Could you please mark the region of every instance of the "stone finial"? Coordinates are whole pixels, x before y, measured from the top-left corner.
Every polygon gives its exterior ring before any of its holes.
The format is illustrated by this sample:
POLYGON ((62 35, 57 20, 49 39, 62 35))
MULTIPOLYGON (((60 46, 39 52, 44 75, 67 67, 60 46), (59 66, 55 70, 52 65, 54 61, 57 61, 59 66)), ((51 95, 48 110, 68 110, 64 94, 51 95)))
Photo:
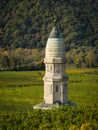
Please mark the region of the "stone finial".
POLYGON ((54 20, 54 26, 57 26, 57 20, 54 20))
POLYGON ((62 37, 57 26, 57 22, 58 21, 54 20, 54 27, 53 27, 51 32, 50 33, 49 38, 61 38, 62 37))

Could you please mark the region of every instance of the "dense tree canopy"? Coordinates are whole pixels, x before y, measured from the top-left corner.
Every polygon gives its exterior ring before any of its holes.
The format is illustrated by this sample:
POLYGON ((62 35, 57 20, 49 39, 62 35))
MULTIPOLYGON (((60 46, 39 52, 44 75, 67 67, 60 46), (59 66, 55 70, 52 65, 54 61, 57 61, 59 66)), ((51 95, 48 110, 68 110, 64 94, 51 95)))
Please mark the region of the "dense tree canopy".
POLYGON ((66 47, 67 51, 70 47, 77 46, 83 46, 81 45, 88 46, 93 46, 93 47, 98 45, 98 1, 96 0, 81 0, 83 1, 77 0, 51 0, 53 1, 47 0, 20 0, 22 1, 16 0, 5 0, 1 2, 0 3, 0 46, 4 48, 10 47, 11 48, 37 48, 41 48, 45 47, 46 41, 49 33, 53 25, 53 19, 57 19, 59 27, 60 27, 62 33, 66 44, 66 47))
POLYGON ((47 40, 49 33, 51 30, 53 26, 53 20, 57 19, 59 29, 61 30, 65 43, 66 58, 67 66, 76 67, 97 67, 98 65, 98 48, 97 50, 98 44, 98 1, 96 0, 51 0, 53 1, 47 0, 12 0, 3 0, 0 4, 0 69, 15 70, 37 70, 44 69, 43 58, 44 60, 44 52, 45 52, 44 48, 46 45, 47 40))

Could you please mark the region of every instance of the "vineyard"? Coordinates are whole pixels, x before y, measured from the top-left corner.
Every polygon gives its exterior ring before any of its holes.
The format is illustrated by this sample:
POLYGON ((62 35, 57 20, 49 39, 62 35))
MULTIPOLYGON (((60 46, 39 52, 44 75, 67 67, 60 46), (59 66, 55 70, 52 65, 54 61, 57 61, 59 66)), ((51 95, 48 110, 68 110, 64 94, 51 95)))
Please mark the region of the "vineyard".
POLYGON ((0 72, 0 130, 98 130, 98 69, 69 69, 68 68, 67 73, 69 79, 68 88, 68 94, 69 98, 70 99, 68 100, 78 105, 76 107, 72 107, 67 105, 66 107, 55 108, 51 110, 33 110, 32 106, 38 103, 43 102, 43 81, 42 79, 45 73, 44 71, 35 71, 13 72, 0 72))

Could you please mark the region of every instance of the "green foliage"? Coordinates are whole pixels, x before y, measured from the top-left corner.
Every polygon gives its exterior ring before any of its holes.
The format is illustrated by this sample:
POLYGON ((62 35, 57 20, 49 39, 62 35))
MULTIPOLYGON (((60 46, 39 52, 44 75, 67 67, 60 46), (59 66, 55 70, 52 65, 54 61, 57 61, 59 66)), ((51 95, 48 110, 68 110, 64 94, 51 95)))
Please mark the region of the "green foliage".
POLYGON ((86 0, 82 1, 78 0, 60 0, 62 1, 57 0, 53 0, 51 1, 47 0, 43 0, 43 2, 40 0, 30 0, 28 1, 24 0, 18 1, 20 0, 5 0, 0 3, 0 13, 1 11, 0 18, 0 46, 6 48, 9 46, 11 48, 20 48, 18 47, 24 48, 28 47, 29 48, 41 48, 45 47, 47 37, 53 25, 53 23, 52 25, 54 19, 57 19, 60 28, 63 34, 64 38, 66 42, 66 46, 70 46, 73 44, 76 46, 82 46, 80 45, 91 46, 97 46, 98 38, 98 18, 96 17, 98 14, 98 9, 97 4, 98 6, 98 1, 96 0, 89 0, 91 1, 86 0))
POLYGON ((53 26, 53 20, 57 18, 59 28, 64 38, 65 44, 66 55, 67 65, 69 67, 85 68, 88 67, 93 68, 98 66, 98 48, 97 50, 98 44, 98 17, 97 19, 98 11, 98 1, 96 0, 82 0, 84 1, 76 0, 51 0, 53 1, 47 0, 43 0, 43 2, 40 0, 30 0, 28 1, 24 0, 18 1, 20 0, 5 0, 0 3, 0 70, 17 70, 15 71, 22 70, 44 70, 44 65, 40 62, 43 60, 44 56, 44 50, 49 33, 51 30, 53 26), (31 62, 37 62, 37 66, 33 66, 31 62), (5 50, 6 52, 8 54, 5 54, 5 50))
MULTIPOLYGON (((14 50, 13 49, 9 50, 0 49, 0 70, 2 71, 6 70, 15 71, 23 71, 40 70, 44 70, 45 68, 44 60, 45 54, 45 49, 26 49, 18 48, 14 50)), ((66 65, 69 69, 69 67, 78 68, 84 68, 88 67, 90 68, 94 68, 98 66, 98 49, 96 48, 90 47, 86 47, 82 46, 84 47, 73 48, 68 51, 65 53, 66 61, 66 65)))
POLYGON ((81 129, 79 130, 91 130, 93 129, 89 126, 92 124, 88 123, 85 123, 87 124, 82 124, 81 129))
POLYGON ((44 75, 45 75, 43 71, 38 71, 10 72, 0 72, 0 129, 3 130, 9 129, 16 130, 21 130, 25 129, 34 130, 44 130, 42 129, 49 130, 80 130, 98 130, 98 122, 97 124, 98 116, 98 70, 96 69, 67 69, 67 74, 69 78, 68 90, 69 100, 72 102, 76 103, 78 105, 75 107, 67 106, 65 107, 55 108, 51 110, 35 110, 31 107, 35 104, 39 103, 43 101, 43 83, 42 79, 44 75))
POLYGON ((66 62, 68 66, 71 66, 72 63, 74 65, 72 67, 76 66, 74 67, 78 68, 87 68, 85 67, 93 68, 98 66, 98 59, 97 61, 98 57, 98 56, 97 52, 98 54, 97 48, 89 47, 88 48, 83 46, 83 47, 76 48, 72 48, 71 50, 66 52, 66 58, 67 62, 66 62))
POLYGON ((81 68, 81 66, 83 62, 83 53, 81 51, 79 54, 75 56, 75 60, 73 61, 75 61, 75 65, 79 68, 81 68))
POLYGON ((89 110, 88 114, 85 113, 87 112, 84 107, 72 108, 69 107, 65 108, 61 108, 44 111, 42 110, 33 110, 32 108, 32 111, 20 111, 8 113, 7 112, 3 113, 1 111, 0 118, 1 116, 0 121, 1 127, 0 125, 1 130, 8 129, 16 129, 14 128, 21 129, 32 129, 37 130, 37 129, 41 130, 45 129, 50 130, 54 129, 55 130, 59 129, 62 130, 66 129, 67 130, 93 130, 91 129, 97 130, 98 126, 96 121, 95 122, 94 119, 96 120, 98 117, 97 116, 93 118, 93 117, 96 113, 97 112, 93 111, 98 109, 96 108, 92 110, 90 107, 89 110), (91 116, 90 119, 87 119, 88 116, 91 116), (90 111, 92 111, 93 114, 92 115, 90 111))
POLYGON ((2 65, 1 63, 2 67, 7 67, 5 68, 9 67, 9 63, 10 63, 9 57, 5 55, 2 59, 2 63, 1 61, 2 65))
POLYGON ((90 67, 94 67, 96 65, 97 57, 93 50, 90 50, 87 55, 86 58, 86 62, 89 68, 90 67))
POLYGON ((45 68, 45 64, 43 62, 44 52, 44 48, 43 50, 39 49, 40 50, 36 49, 24 49, 18 48, 14 50, 7 50, 5 51, 4 49, 0 49, 1 53, 0 51, 1 58, 0 56, 0 70, 3 71, 9 70, 12 71, 24 71, 39 70, 44 70, 45 68))

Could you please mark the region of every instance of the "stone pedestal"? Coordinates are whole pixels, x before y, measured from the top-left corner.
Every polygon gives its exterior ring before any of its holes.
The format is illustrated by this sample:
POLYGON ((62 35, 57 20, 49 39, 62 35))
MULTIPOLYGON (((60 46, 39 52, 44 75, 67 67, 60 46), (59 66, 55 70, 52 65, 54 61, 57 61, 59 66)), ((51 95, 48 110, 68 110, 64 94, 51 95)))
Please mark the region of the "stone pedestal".
POLYGON ((44 79, 43 77, 44 83, 44 99, 45 103, 50 104, 54 104, 56 102, 61 102, 59 103, 64 104, 68 103, 68 79, 65 72, 65 60, 61 58, 53 58, 55 59, 51 59, 46 61, 46 60, 45 58, 46 73, 44 79))

